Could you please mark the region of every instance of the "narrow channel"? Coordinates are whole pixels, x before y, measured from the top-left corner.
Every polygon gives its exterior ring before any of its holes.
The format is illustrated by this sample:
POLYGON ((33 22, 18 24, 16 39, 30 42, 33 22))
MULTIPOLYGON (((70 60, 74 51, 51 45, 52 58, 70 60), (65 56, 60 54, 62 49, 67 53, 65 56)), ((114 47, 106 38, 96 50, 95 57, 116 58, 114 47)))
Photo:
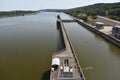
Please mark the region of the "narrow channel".
POLYGON ((120 78, 119 73, 120 75, 120 49, 114 45, 107 41, 103 39, 103 38, 87 29, 80 25, 76 23, 64 23, 65 27, 66 28, 71 41, 72 42, 77 55, 82 68, 87 68, 92 67, 92 69, 83 70, 84 74, 85 74, 86 80, 102 80, 100 79, 105 80, 119 80, 120 78))

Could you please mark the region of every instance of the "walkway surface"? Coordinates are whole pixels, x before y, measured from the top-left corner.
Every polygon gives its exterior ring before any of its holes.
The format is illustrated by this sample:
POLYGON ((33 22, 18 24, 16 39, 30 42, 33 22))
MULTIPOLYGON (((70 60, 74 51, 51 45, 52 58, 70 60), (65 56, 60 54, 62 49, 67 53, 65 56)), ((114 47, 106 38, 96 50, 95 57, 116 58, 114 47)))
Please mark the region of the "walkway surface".
POLYGON ((72 51, 71 44, 68 37, 67 33, 65 29, 62 21, 60 20, 59 19, 60 23, 61 26, 60 26, 62 30, 64 42, 65 42, 65 49, 55 53, 56 54, 53 54, 52 58, 59 58, 60 60, 60 65, 57 70, 53 71, 51 71, 50 78, 50 80, 67 80, 65 79, 70 80, 85 80, 81 78, 82 73, 81 75, 80 70, 80 68, 79 68, 74 56, 72 51), (72 72, 64 72, 65 63, 64 65, 65 58, 66 60, 67 58, 69 62, 68 66, 69 64, 69 70, 72 72))

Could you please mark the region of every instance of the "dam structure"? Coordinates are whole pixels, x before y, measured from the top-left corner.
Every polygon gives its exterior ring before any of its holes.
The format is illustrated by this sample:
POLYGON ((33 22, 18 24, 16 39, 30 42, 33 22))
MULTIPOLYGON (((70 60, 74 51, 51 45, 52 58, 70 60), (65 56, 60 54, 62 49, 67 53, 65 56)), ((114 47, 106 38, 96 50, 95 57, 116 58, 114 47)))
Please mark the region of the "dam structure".
MULTIPOLYGON (((63 23, 64 20, 61 20, 60 16, 58 14, 57 19, 58 17, 56 24, 57 22, 57 29, 59 29, 61 33, 64 43, 65 46, 64 49, 61 50, 57 52, 53 53, 52 58, 51 70, 50 75, 50 80, 85 80, 85 78, 79 63, 74 50, 72 46, 71 41, 70 41, 64 26, 63 23)), ((70 21, 71 23, 71 20, 70 21)))

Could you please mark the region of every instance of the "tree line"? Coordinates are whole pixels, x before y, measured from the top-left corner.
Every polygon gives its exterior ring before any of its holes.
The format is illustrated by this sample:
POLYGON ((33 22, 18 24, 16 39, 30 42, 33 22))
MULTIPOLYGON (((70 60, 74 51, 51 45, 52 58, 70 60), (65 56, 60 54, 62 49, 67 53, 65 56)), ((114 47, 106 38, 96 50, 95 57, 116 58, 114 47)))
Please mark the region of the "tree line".
POLYGON ((37 11, 24 11, 18 10, 20 11, 0 11, 0 17, 13 16, 23 16, 27 14, 30 14, 37 13, 37 11))
POLYGON ((100 3, 92 5, 81 7, 70 9, 66 10, 65 13, 69 14, 76 17, 83 17, 86 16, 84 17, 88 16, 92 16, 94 17, 98 15, 99 15, 111 18, 112 19, 120 21, 120 2, 116 3, 100 3), (79 16, 81 15, 79 14, 84 14, 84 16, 79 16))

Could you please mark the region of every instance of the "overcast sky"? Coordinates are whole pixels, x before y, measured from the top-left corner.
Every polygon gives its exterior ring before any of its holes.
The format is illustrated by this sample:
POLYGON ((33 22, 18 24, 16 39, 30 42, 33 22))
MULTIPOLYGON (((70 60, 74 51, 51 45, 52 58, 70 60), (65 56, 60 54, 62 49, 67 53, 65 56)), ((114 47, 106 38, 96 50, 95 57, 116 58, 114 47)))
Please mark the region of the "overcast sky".
POLYGON ((84 6, 97 3, 107 3, 120 2, 120 0, 0 0, 0 11, 4 11, 15 10, 32 10, 47 9, 65 9, 77 7, 84 6))

